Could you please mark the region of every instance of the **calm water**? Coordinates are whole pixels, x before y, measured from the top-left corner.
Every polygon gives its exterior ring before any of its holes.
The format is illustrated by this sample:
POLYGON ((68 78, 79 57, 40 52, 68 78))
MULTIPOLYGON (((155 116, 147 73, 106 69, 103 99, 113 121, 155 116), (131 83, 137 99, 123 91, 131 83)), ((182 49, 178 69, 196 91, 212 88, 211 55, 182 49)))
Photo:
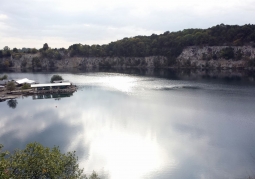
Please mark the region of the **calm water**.
MULTIPOLYGON (((37 141, 46 146, 58 145, 63 152, 76 150, 79 157, 80 164, 88 174, 95 170, 104 178, 117 179, 167 179, 172 178, 176 179, 243 178, 255 175, 255 84, 235 81, 229 82, 218 80, 179 80, 114 73, 83 73, 71 74, 65 73, 59 75, 79 86, 79 90, 70 97, 41 99, 35 99, 31 97, 19 98, 16 105, 6 101, 0 103, 0 143, 4 144, 6 150, 12 150, 16 148, 23 148, 27 143, 37 141)), ((43 83, 48 82, 52 73, 8 73, 9 78, 20 78, 25 77, 43 83)))

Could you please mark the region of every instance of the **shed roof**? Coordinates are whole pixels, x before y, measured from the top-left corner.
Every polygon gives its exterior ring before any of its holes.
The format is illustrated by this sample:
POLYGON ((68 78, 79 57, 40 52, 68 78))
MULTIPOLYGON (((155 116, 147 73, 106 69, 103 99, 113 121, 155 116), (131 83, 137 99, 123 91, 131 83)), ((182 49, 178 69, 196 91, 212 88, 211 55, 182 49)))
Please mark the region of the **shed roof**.
POLYGON ((31 85, 31 88, 43 87, 47 87, 60 86, 69 86, 72 84, 69 82, 65 83, 54 83, 40 84, 35 84, 31 85))
POLYGON ((28 83, 26 84, 31 84, 35 83, 35 81, 27 79, 28 78, 25 78, 16 80, 15 79, 16 83, 21 84, 28 83))

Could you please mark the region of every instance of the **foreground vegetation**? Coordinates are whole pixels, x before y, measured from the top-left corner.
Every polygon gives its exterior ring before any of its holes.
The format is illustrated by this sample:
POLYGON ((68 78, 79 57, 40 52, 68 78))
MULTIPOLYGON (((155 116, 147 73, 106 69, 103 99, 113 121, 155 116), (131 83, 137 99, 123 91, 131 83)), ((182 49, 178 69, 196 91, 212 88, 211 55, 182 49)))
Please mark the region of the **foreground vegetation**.
MULTIPOLYGON (((222 24, 206 29, 185 29, 181 31, 173 32, 166 31, 165 33, 159 35, 153 34, 150 36, 139 36, 126 38, 104 45, 99 45, 73 44, 67 49, 62 48, 58 49, 50 48, 46 42, 40 50, 33 48, 25 48, 21 49, 13 48, 12 50, 7 46, 2 50, 0 50, 0 58, 12 56, 15 58, 19 58, 23 53, 30 53, 34 54, 40 52, 40 57, 35 57, 33 60, 33 66, 40 67, 40 58, 44 58, 46 57, 50 59, 60 60, 66 55, 73 57, 73 56, 92 57, 135 57, 158 56, 164 56, 168 58, 169 65, 175 64, 176 57, 180 55, 183 49, 188 46, 235 46, 250 45, 255 46, 255 25, 247 24, 242 26, 234 25, 227 25, 222 24)), ((0 64, 0 69, 13 66, 12 62, 4 59, 0 64)), ((231 53, 227 54, 227 58, 231 58, 231 53)), ((20 66, 26 66, 25 60, 20 66)), ((232 49, 226 49, 226 51, 231 50, 232 49)))
POLYGON ((3 145, 0 144, 0 179, 21 178, 33 178, 40 179, 44 178, 51 179, 59 178, 64 179, 99 179, 98 175, 94 172, 88 177, 83 174, 83 169, 80 169, 78 163, 78 159, 75 154, 75 152, 69 152, 65 154, 61 153, 58 147, 49 148, 45 147, 40 144, 35 142, 28 144, 24 150, 15 150, 15 152, 11 154, 8 151, 2 152, 3 145))

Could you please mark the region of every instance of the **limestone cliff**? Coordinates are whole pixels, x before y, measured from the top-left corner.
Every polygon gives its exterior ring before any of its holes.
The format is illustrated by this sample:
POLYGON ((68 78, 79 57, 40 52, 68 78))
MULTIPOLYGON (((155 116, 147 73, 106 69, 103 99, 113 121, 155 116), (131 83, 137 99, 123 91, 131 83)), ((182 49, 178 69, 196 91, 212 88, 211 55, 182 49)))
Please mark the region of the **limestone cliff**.
POLYGON ((163 68, 167 66, 168 61, 166 57, 159 56, 143 57, 71 57, 65 56, 60 60, 44 58, 40 57, 40 56, 39 52, 38 54, 25 54, 18 58, 12 56, 10 59, 3 59, 3 61, 5 60, 9 60, 12 65, 11 68, 17 69, 18 68, 42 68, 44 69, 57 68, 61 69, 66 68, 88 68, 111 67, 118 67, 123 68, 130 67, 153 68, 163 68))
POLYGON ((225 46, 208 46, 202 47, 192 46, 184 49, 180 55, 177 59, 177 66, 181 67, 206 68, 219 68, 223 69, 230 68, 239 68, 252 69, 254 68, 255 54, 255 48, 254 48, 250 46, 235 46, 231 47, 225 46))
POLYGON ((231 47, 225 46, 207 46, 201 47, 195 46, 191 46, 184 49, 181 54, 177 57, 175 65, 170 65, 169 61, 167 57, 161 56, 137 57, 72 57, 68 54, 63 54, 60 60, 45 57, 43 58, 40 53, 32 54, 16 54, 9 57, 0 59, 0 65, 2 65, 2 68, 5 67, 16 69, 48 69, 83 68, 90 69, 103 67, 126 68, 184 68, 221 69, 234 68, 255 69, 255 48, 250 46, 235 46, 231 47))

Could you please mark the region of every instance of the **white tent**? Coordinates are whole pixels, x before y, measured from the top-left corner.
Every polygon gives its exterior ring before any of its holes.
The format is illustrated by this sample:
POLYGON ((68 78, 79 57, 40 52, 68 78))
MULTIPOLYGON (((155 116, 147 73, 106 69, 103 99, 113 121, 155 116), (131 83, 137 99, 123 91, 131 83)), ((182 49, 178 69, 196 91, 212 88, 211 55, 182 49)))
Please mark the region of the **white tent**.
POLYGON ((24 83, 31 84, 35 84, 35 81, 27 79, 28 78, 25 78, 21 79, 15 80, 17 84, 26 84, 24 83))

